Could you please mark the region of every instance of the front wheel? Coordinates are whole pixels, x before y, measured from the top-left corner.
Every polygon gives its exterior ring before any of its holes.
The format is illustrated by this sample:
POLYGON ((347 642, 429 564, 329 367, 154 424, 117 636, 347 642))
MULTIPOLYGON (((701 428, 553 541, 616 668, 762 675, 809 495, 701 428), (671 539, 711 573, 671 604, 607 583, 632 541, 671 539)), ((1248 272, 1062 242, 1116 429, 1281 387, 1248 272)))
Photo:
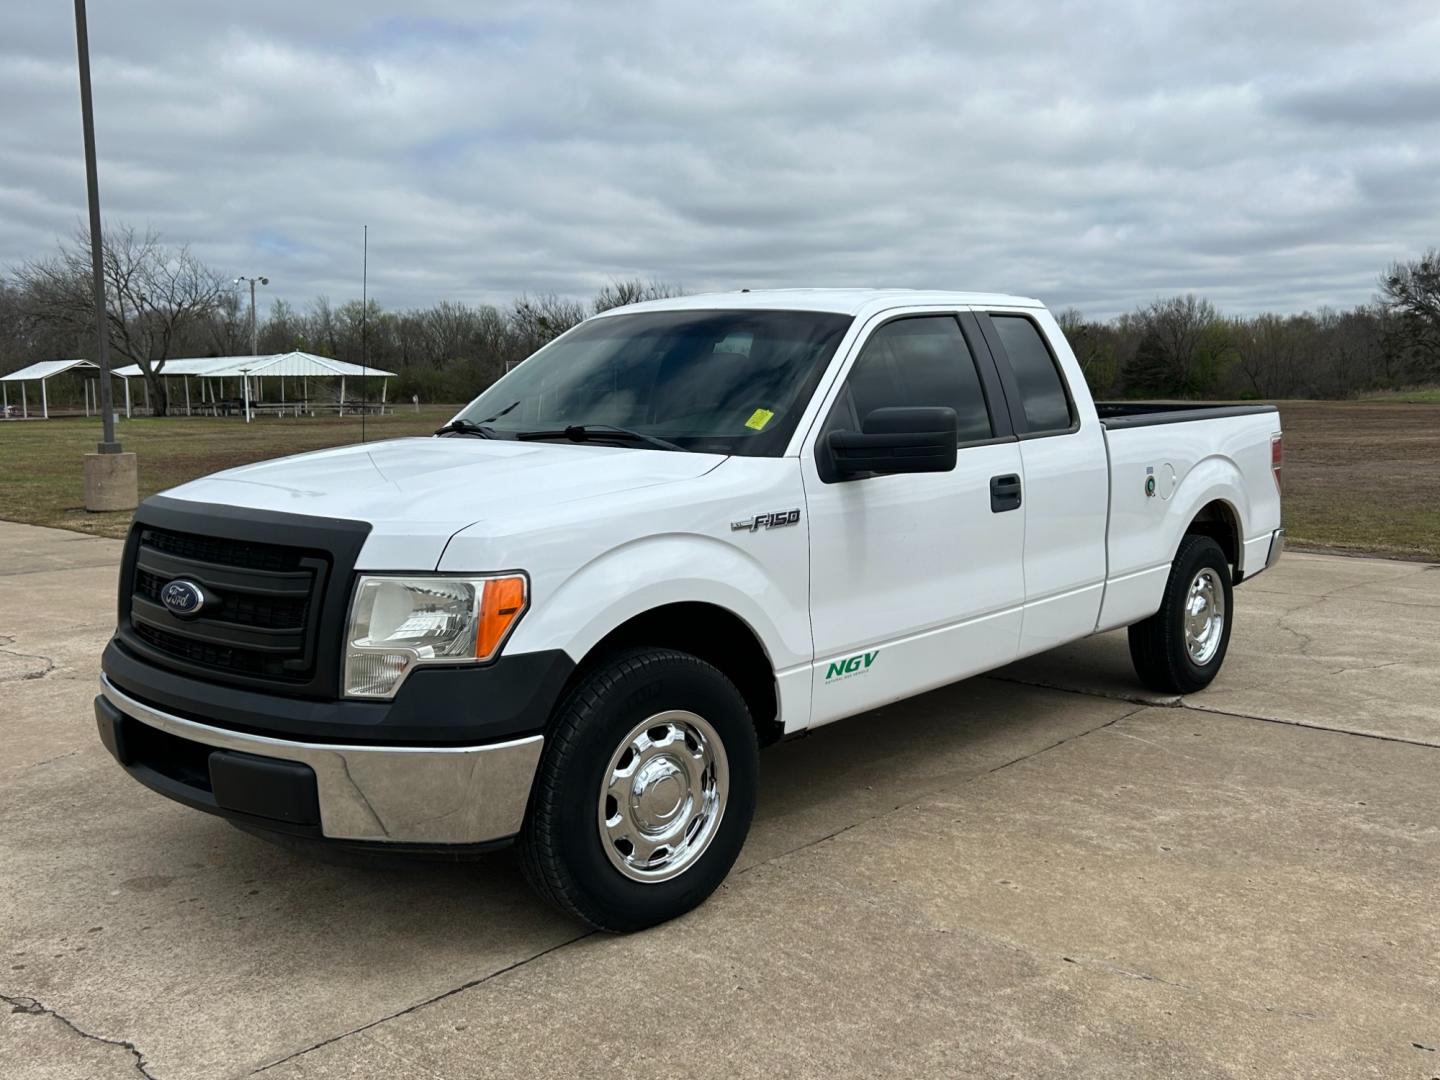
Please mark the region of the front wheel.
POLYGON ((717 668, 687 653, 647 648, 618 653, 582 679, 553 717, 519 845, 523 870, 536 891, 558 907, 594 928, 615 932, 638 930, 676 917, 703 902, 726 877, 749 831, 758 776, 758 741, 743 696, 717 668))
POLYGON ((1129 627, 1129 644, 1133 665, 1142 682, 1150 689, 1166 693, 1192 693, 1207 687, 1222 667, 1232 627, 1233 594, 1229 566, 1223 551, 1216 541, 1204 535, 1186 535, 1172 565, 1159 610, 1152 617, 1129 627))

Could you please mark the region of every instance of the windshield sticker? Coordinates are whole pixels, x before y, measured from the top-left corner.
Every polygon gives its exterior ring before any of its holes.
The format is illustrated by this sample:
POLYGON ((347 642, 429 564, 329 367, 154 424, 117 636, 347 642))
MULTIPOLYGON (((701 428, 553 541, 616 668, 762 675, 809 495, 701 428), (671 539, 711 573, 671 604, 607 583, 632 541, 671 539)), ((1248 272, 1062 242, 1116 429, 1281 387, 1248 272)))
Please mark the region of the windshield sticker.
POLYGON ((775 415, 772 411, 761 408, 757 408, 745 423, 745 427, 758 431, 762 430, 775 415))

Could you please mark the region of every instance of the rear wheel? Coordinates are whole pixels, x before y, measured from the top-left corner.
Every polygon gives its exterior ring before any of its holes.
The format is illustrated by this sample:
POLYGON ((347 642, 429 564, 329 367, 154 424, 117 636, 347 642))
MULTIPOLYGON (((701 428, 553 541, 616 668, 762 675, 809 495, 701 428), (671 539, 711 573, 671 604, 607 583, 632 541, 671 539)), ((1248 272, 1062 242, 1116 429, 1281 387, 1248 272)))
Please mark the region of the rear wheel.
POLYGON ((674 918, 702 902, 724 880, 741 848, 752 819, 758 769, 758 745, 754 726, 741 694, 719 670, 689 654, 660 649, 634 649, 619 653, 588 674, 559 707, 550 727, 520 845, 522 867, 534 888, 554 905, 595 928, 617 932, 635 930, 674 918))
POLYGON ((1172 565, 1159 610, 1152 617, 1129 627, 1129 644, 1133 665, 1142 682, 1152 690, 1168 693, 1192 693, 1207 687, 1221 668, 1227 651, 1232 622, 1233 597, 1229 565, 1219 543, 1208 536, 1186 535, 1172 565))

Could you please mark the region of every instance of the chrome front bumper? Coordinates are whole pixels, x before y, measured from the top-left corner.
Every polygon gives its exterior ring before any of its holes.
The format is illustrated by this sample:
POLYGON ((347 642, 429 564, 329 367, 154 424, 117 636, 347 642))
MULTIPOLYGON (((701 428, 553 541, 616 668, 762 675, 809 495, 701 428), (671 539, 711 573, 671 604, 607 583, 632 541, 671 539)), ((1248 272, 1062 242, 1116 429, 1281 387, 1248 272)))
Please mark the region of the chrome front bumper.
POLYGON ((197 744, 307 765, 315 774, 322 833, 326 838, 413 844, 471 844, 510 837, 520 831, 543 744, 541 735, 476 747, 389 747, 319 744, 276 739, 218 728, 160 711, 127 695, 102 675, 101 694, 125 717, 197 744))

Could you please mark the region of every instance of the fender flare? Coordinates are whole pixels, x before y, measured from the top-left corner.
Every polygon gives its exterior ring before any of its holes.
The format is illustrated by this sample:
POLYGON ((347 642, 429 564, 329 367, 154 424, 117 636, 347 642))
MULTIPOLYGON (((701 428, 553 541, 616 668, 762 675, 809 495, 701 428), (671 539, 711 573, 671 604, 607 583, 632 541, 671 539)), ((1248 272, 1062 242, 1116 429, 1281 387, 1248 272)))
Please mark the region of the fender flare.
POLYGON ((1172 562, 1186 533, 1204 508, 1214 503, 1222 504, 1234 519, 1237 528, 1236 543, 1237 569, 1243 572, 1245 568, 1237 564, 1243 559, 1246 524, 1251 518, 1249 502, 1240 468, 1231 458, 1220 454, 1213 454, 1202 459, 1185 474, 1170 500, 1176 511, 1171 515, 1172 531, 1167 537, 1167 547, 1172 562))

